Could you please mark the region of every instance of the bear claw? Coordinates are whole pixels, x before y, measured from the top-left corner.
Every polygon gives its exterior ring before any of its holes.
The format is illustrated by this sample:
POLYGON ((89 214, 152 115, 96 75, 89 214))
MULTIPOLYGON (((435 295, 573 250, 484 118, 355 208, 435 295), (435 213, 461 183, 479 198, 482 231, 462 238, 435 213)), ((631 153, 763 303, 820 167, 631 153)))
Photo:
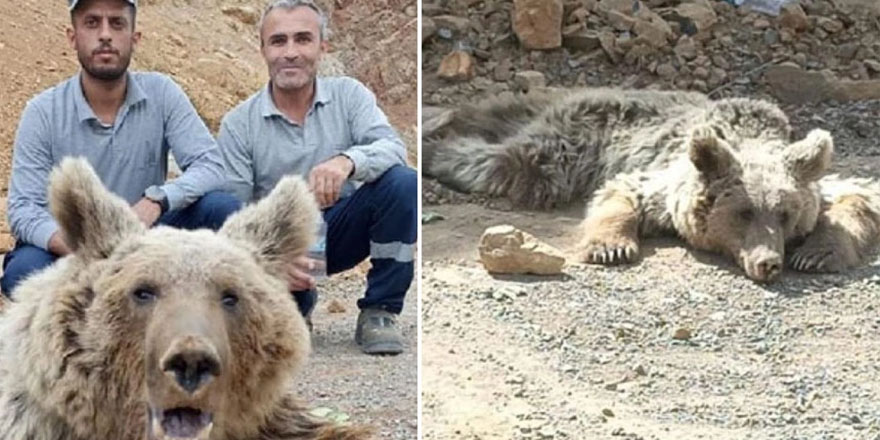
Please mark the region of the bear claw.
POLYGON ((636 246, 631 244, 616 244, 593 243, 586 246, 582 254, 582 261, 586 263, 599 264, 613 264, 630 263, 634 261, 638 254, 638 250, 636 246))
POLYGON ((840 266, 840 259, 833 250, 823 249, 805 250, 797 250, 792 256, 789 261, 792 268, 798 271, 805 272, 838 272, 842 269, 840 266))

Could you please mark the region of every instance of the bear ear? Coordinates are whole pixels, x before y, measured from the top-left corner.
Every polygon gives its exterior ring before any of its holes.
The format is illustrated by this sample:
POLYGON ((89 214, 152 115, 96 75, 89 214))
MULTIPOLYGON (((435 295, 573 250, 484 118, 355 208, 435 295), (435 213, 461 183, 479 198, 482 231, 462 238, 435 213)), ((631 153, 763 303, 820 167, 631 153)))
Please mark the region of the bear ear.
POLYGON ((787 147, 784 153, 785 164, 791 174, 800 182, 812 182, 821 178, 830 166, 833 149, 833 142, 830 132, 819 129, 813 129, 804 139, 794 143, 787 147))
POLYGON ((728 175, 734 168, 737 161, 732 152, 725 142, 717 137, 714 130, 709 126, 701 126, 694 129, 691 135, 689 147, 689 158, 697 170, 705 177, 707 181, 712 181, 728 175))
POLYGON ((268 271, 274 275, 283 277, 286 272, 285 265, 295 258, 303 255, 315 240, 316 224, 319 213, 315 198, 301 177, 297 176, 288 176, 281 180, 270 194, 255 204, 245 208, 228 219, 222 228, 220 234, 254 248, 255 255, 268 271))
POLYGON ((122 240, 131 235, 142 233, 145 228, 125 201, 106 190, 87 161, 80 158, 65 158, 61 163, 50 175, 49 194, 50 210, 58 222, 65 241, 74 253, 88 260, 107 258, 122 240))

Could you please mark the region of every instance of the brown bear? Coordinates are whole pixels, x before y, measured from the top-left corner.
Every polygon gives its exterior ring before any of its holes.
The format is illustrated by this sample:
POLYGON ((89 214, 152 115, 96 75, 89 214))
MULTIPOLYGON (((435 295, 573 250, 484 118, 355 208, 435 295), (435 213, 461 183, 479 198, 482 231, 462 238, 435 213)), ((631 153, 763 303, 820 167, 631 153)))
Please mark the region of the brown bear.
POLYGON ((806 272, 839 271, 864 262, 880 238, 880 186, 876 181, 825 176, 834 148, 829 132, 814 129, 804 139, 792 142, 789 121, 778 107, 763 101, 741 98, 710 100, 700 93, 601 89, 547 91, 511 98, 505 98, 438 113, 423 125, 431 129, 424 134, 424 173, 458 190, 508 197, 519 205, 531 208, 550 208, 580 198, 590 198, 582 231, 581 260, 589 263, 612 264, 631 262, 639 256, 639 237, 674 232, 695 248, 729 254, 751 279, 773 281, 782 271, 786 247, 793 249, 788 258, 791 267, 806 272))
POLYGON ((65 159, 50 177, 49 205, 74 253, 23 282, 17 289, 15 302, 6 304, 0 322, 0 434, 8 440, 165 440, 178 439, 225 440, 362 439, 368 435, 361 428, 338 425, 312 417, 290 392, 294 375, 307 358, 310 349, 309 332, 281 277, 283 262, 306 251, 312 238, 317 206, 302 179, 286 177, 268 197, 232 216, 218 233, 206 230, 187 231, 164 227, 146 229, 123 200, 107 192, 84 159, 65 159))

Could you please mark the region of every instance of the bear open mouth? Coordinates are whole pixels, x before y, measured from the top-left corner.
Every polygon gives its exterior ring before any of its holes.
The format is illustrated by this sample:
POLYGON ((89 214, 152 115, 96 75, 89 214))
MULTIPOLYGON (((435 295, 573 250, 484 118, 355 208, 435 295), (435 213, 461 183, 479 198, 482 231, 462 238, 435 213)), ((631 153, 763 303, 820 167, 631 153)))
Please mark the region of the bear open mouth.
POLYGON ((152 432, 154 440, 208 440, 213 426, 213 418, 212 414, 198 409, 187 407, 180 407, 166 410, 152 410, 152 432))

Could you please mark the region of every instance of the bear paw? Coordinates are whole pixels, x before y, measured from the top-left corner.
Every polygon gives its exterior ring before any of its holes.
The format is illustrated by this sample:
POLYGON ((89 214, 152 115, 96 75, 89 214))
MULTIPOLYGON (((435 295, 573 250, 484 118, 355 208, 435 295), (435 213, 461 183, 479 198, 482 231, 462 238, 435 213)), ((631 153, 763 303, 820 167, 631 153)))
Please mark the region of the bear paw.
POLYGON ((638 256, 639 252, 638 244, 635 241, 625 237, 615 237, 601 240, 593 239, 587 240, 580 251, 581 261, 585 263, 610 265, 617 264, 621 264, 634 262, 638 256))
POLYGON ((789 264, 791 268, 800 272, 817 273, 827 273, 843 271, 846 267, 846 259, 844 256, 844 250, 838 246, 824 245, 825 246, 807 244, 795 250, 789 258, 789 264))

